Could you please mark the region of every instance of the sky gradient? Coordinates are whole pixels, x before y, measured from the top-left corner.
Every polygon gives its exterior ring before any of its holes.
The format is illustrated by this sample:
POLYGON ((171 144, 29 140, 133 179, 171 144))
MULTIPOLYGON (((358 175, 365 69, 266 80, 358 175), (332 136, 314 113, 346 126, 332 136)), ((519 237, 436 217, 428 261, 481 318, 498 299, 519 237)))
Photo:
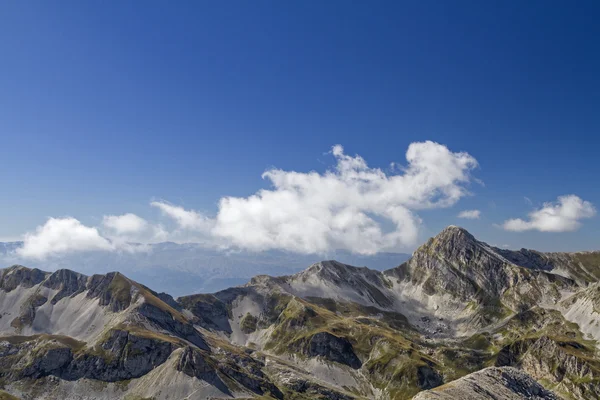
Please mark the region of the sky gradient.
MULTIPOLYGON (((48 2, 8 2, 0 5, 0 53, 3 59, 0 80, 0 184, 0 240, 18 239, 44 225, 48 219, 70 217, 89 229, 118 230, 119 221, 105 218, 132 214, 147 222, 142 240, 156 238, 154 229, 165 229, 167 239, 190 240, 218 236, 220 245, 249 243, 231 234, 232 224, 213 231, 220 217, 219 201, 226 196, 244 200, 261 189, 277 191, 262 174, 271 170, 326 175, 340 165, 332 146, 343 145, 344 156, 364 159, 369 172, 379 168, 387 178, 407 173, 406 154, 412 143, 436 142, 449 150, 448 160, 465 151, 477 163, 452 170, 451 187, 462 191, 447 204, 422 208, 403 197, 385 205, 403 206, 412 216, 418 244, 450 224, 463 225, 479 238, 497 246, 551 250, 600 249, 600 222, 594 210, 600 203, 597 156, 600 130, 600 31, 598 2, 407 2, 272 2, 143 2, 62 2, 60 8, 48 2), (157 203, 196 213, 178 219, 157 203), (559 197, 563 196, 565 208, 556 208, 559 197), (510 219, 524 220, 504 225, 510 219)), ((383 203, 361 198, 342 206, 362 211, 385 231, 396 231, 397 221, 378 215, 383 203)), ((390 185, 379 179, 355 190, 359 193, 384 192, 390 185)), ((417 199, 437 201, 441 186, 432 186, 417 199)), ((269 232, 289 226, 285 219, 263 228, 269 232)), ((392 247, 407 251, 415 247, 400 239, 392 247)), ((95 235, 72 224, 69 231, 95 235)), ((326 229, 340 222, 332 217, 326 229)), ((324 209, 340 206, 332 200, 324 209)), ((348 182, 337 169, 339 182, 348 182)), ((400 190, 415 192, 413 185, 400 190)), ((359 238, 344 245, 364 242, 359 238)))

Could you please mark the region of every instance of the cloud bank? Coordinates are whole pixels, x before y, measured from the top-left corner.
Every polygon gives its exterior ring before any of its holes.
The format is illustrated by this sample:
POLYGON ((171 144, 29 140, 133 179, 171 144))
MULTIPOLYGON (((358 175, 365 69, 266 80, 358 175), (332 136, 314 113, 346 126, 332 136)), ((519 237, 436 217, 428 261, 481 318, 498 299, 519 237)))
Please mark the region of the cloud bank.
POLYGON ((167 231, 160 225, 151 223, 134 214, 104 217, 101 229, 85 226, 74 218, 50 219, 33 233, 25 236, 25 246, 20 250, 22 255, 42 257, 60 252, 94 250, 128 250, 126 244, 137 239, 183 241, 193 237, 215 246, 233 247, 259 251, 277 249, 302 253, 321 253, 336 249, 343 249, 362 254, 371 254, 379 251, 403 249, 416 244, 421 220, 417 214, 420 210, 450 207, 469 194, 467 188, 472 179, 471 172, 479 163, 468 153, 451 151, 445 146, 431 141, 411 143, 406 152, 406 165, 399 168, 399 173, 389 174, 378 168, 369 167, 363 157, 347 155, 341 145, 334 145, 330 152, 335 161, 334 166, 325 172, 303 172, 269 169, 261 176, 272 185, 247 197, 224 197, 219 200, 217 215, 211 216, 162 201, 154 201, 149 204, 160 210, 161 214, 175 225, 175 230, 167 231))
POLYGON ((226 239, 237 246, 254 250, 283 249, 303 253, 317 253, 332 249, 347 249, 357 253, 367 254, 414 245, 417 238, 420 220, 414 211, 431 208, 449 207, 468 193, 464 185, 470 181, 470 171, 477 166, 477 161, 467 153, 453 153, 444 146, 433 142, 411 143, 406 153, 407 166, 400 175, 387 175, 379 168, 370 168, 362 157, 346 155, 342 146, 336 144, 331 151, 336 161, 335 167, 323 174, 315 172, 305 173, 272 169, 265 172, 263 178, 269 180, 274 188, 267 190, 262 190, 247 198, 226 197, 221 199, 213 230, 213 235, 226 239), (390 231, 383 230, 383 221, 393 227, 390 231))
POLYGON ((469 219, 479 219, 481 214, 481 211, 479 210, 464 210, 457 215, 458 218, 469 219))
POLYGON ((28 258, 42 259, 48 256, 57 255, 74 251, 107 250, 115 250, 115 246, 106 238, 101 236, 97 228, 84 226, 81 222, 74 218, 69 217, 65 218, 49 218, 45 224, 37 228, 35 232, 26 234, 23 239, 24 243, 23 247, 17 249, 17 253, 21 256, 28 258))
POLYGON ((110 215, 112 216, 104 216, 102 224, 107 228, 113 231, 118 234, 128 234, 137 233, 141 232, 147 228, 148 222, 142 218, 132 213, 128 213, 120 216, 110 215))
POLYGON ((558 197, 555 203, 548 202, 543 204, 541 208, 533 211, 528 214, 529 220, 518 219, 510 219, 504 222, 502 226, 505 230, 518 232, 530 230, 537 230, 543 232, 564 232, 577 230, 581 225, 580 220, 593 217, 596 213, 596 210, 592 203, 583 200, 575 195, 566 195, 558 197))
POLYGON ((198 212, 191 210, 185 210, 183 207, 172 205, 164 201, 154 201, 150 203, 150 205, 159 209, 166 216, 170 217, 177 223, 180 228, 195 231, 206 233, 210 232, 210 231, 214 225, 214 221, 198 212))

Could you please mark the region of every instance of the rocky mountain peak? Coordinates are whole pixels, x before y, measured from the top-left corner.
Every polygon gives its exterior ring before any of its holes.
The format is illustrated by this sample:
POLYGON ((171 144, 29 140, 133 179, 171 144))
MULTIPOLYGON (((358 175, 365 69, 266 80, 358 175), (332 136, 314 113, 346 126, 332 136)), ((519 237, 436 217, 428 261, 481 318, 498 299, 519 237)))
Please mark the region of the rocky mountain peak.
POLYGON ((87 276, 67 269, 61 269, 51 273, 43 283, 44 286, 52 289, 59 290, 57 294, 51 299, 52 304, 56 304, 60 299, 78 294, 86 290, 86 286, 88 278, 87 276))
POLYGON ((464 267, 473 267, 477 268, 482 265, 479 259, 483 256, 489 264, 492 259, 494 264, 504 264, 508 262, 487 244, 479 241, 470 233, 466 229, 455 226, 448 226, 437 235, 418 248, 413 254, 412 262, 419 261, 419 265, 426 259, 434 258, 440 260, 456 265, 460 265, 464 267))
POLYGON ((337 282, 343 280, 342 278, 350 275, 349 269, 356 269, 356 267, 352 267, 336 261, 334 260, 328 260, 315 263, 311 265, 306 269, 297 273, 297 274, 290 276, 294 280, 298 279, 305 281, 308 279, 315 279, 323 281, 329 281, 333 280, 337 282))
POLYGON ((349 300, 364 304, 375 304, 381 307, 387 307, 391 305, 391 300, 380 290, 389 284, 381 272, 364 267, 356 267, 344 264, 334 260, 317 262, 305 270, 287 278, 286 282, 294 294, 301 296, 307 296, 328 297, 349 300))
POLYGON ((45 282, 45 286, 50 288, 57 289, 59 285, 68 284, 80 280, 86 281, 88 277, 84 275, 68 269, 59 269, 49 275, 45 282))
POLYGON ((365 267, 358 267, 349 265, 333 260, 324 260, 326 261, 317 262, 306 269, 293 276, 293 278, 299 278, 302 280, 311 279, 319 279, 319 280, 332 282, 339 284, 342 282, 350 283, 354 284, 357 279, 365 279, 368 281, 375 281, 379 282, 381 278, 379 272, 365 267))
POLYGON ((0 271, 0 288, 8 292, 15 289, 18 286, 29 288, 36 285, 41 282, 46 278, 47 273, 35 268, 31 269, 21 265, 14 265, 6 269, 0 271))
POLYGON ((450 225, 442 230, 439 234, 434 237, 433 240, 438 246, 446 246, 450 245, 453 247, 460 247, 473 245, 479 243, 475 237, 465 229, 461 227, 450 225))
POLYGON ((355 267, 348 266, 335 260, 327 260, 319 262, 312 265, 306 269, 303 273, 317 274, 330 273, 338 273, 347 271, 350 268, 355 269, 355 267))
MULTIPOLYGON (((486 243, 479 241, 465 229, 455 226, 449 226, 416 250, 410 260, 404 265, 398 267, 397 276, 409 280, 414 284, 421 286, 426 294, 430 295, 446 293, 466 301, 475 297, 481 301, 503 297, 506 290, 522 282, 529 282, 536 278, 512 263, 486 243)), ((536 293, 536 298, 541 295, 537 289, 530 294, 536 293)))

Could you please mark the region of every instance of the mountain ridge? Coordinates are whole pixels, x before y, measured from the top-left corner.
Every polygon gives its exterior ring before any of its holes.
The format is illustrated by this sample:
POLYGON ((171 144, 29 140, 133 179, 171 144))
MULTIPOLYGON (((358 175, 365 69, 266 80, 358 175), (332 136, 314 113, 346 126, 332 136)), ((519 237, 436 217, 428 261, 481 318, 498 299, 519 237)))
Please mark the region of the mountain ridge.
MULTIPOLYGON (((527 379, 539 379, 549 390, 581 400, 600 395, 600 362, 597 358, 600 327, 600 287, 598 282, 581 282, 582 276, 595 276, 596 263, 572 256, 548 256, 552 266, 539 262, 538 253, 509 253, 481 242, 462 228, 450 226, 418 248, 409 260, 385 271, 347 265, 334 260, 320 261, 297 273, 276 277, 261 274, 242 285, 207 294, 196 294, 174 298, 165 293, 158 293, 117 272, 87 276, 64 268, 52 273, 17 265, 0 271, 0 389, 22 397, 92 399, 111 392, 112 398, 148 397, 163 400, 169 387, 180 397, 201 398, 251 397, 305 399, 405 399, 490 366, 519 368, 527 379), (530 262, 527 266, 514 264, 518 258, 530 262), (35 392, 51 385, 55 390, 35 392), (88 393, 77 392, 79 387, 87 387, 88 393)), ((474 375, 486 385, 496 385, 480 375, 474 375)))
MULTIPOLYGON (((15 252, 16 248, 22 246, 23 242, 16 242, 7 247, 0 241, 0 266, 7 267, 14 264, 22 264, 46 270, 54 270, 66 268, 90 275, 97 273, 106 273, 116 270, 150 287, 179 296, 198 292, 209 293, 248 282, 252 277, 262 274, 278 275, 283 274, 293 274, 318 261, 326 256, 304 255, 280 251, 271 251, 258 253, 246 251, 227 251, 209 248, 194 243, 182 244, 166 242, 145 246, 143 250, 135 253, 121 252, 83 252, 51 256, 43 260, 28 259, 21 257, 15 252), (165 274, 166 269, 170 274, 165 274)), ((338 259, 352 265, 367 265, 375 269, 384 269, 408 259, 410 255, 402 253, 380 253, 370 256, 361 256, 338 250, 330 253, 329 257, 338 259)))

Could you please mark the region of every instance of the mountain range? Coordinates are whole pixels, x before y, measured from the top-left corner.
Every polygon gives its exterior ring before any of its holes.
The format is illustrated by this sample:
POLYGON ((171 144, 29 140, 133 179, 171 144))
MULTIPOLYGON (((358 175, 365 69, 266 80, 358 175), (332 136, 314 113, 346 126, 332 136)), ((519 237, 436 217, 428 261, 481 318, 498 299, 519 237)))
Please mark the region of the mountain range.
POLYGON ((160 291, 164 291, 176 296, 192 293, 203 293, 215 292, 232 286, 244 284, 255 275, 264 274, 274 275, 293 274, 324 258, 331 258, 350 265, 368 266, 373 269, 383 270, 399 264, 410 258, 409 254, 383 252, 371 255, 358 255, 340 249, 321 256, 305 255, 282 251, 253 252, 241 250, 223 250, 207 247, 194 243, 181 244, 170 242, 145 245, 132 243, 130 248, 138 250, 130 252, 89 251, 56 255, 42 260, 31 259, 20 257, 16 250, 23 246, 23 242, 0 242, 0 267, 8 267, 15 264, 52 271, 60 269, 71 269, 85 274, 104 273, 118 271, 137 281, 160 291))
POLYGON ((515 251, 496 248, 480 241, 462 228, 450 226, 418 248, 406 262, 382 271, 332 260, 313 263, 308 269, 282 276, 257 275, 244 284, 218 291, 177 297, 157 292, 117 272, 87 275, 67 269, 45 272, 41 269, 15 265, 0 271, 0 397, 27 399, 206 399, 229 398, 290 399, 467 399, 600 399, 600 252, 546 253, 523 249, 515 251))

